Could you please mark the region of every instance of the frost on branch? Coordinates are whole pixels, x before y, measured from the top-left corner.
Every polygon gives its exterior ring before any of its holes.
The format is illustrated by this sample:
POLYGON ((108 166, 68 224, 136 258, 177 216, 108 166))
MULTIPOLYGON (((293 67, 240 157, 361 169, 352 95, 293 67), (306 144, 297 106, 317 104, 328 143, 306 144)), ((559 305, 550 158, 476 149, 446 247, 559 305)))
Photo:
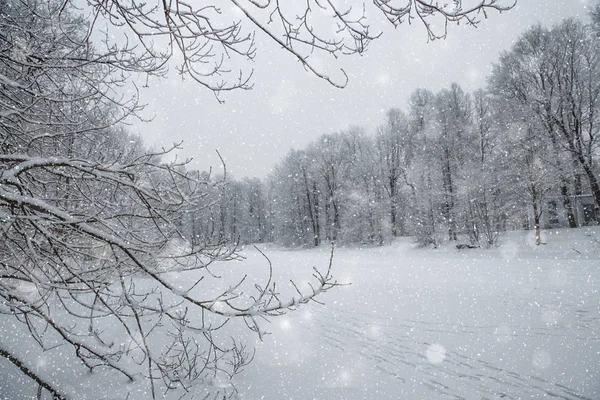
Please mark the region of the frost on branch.
MULTIPOLYGON (((65 353, 73 353, 91 372, 106 368, 116 371, 130 380, 148 379, 153 394, 158 390, 188 390, 195 381, 206 382, 223 372, 229 379, 252 359, 252 352, 235 340, 224 346, 215 340, 215 335, 231 319, 244 319, 251 329, 262 335, 259 323, 260 319, 281 314, 311 300, 317 295, 335 285, 329 269, 323 274, 315 270, 315 282, 310 293, 300 293, 292 299, 281 299, 271 279, 264 286, 256 285, 253 292, 244 291, 246 277, 232 282, 225 267, 214 262, 239 259, 235 248, 223 242, 209 242, 193 245, 184 238, 177 225, 187 210, 210 206, 209 187, 219 183, 199 179, 198 174, 186 172, 181 166, 152 162, 158 155, 142 155, 124 163, 105 164, 58 157, 44 158, 13 154, 0 156, 0 205, 3 242, 0 248, 0 290, 2 319, 15 318, 44 352, 60 345, 65 353), (217 271, 224 278, 215 280, 217 271)), ((219 390, 229 393, 233 388, 228 386, 219 390)), ((2 347, 10 349, 10 342, 3 341, 2 347)))
POLYGON ((87 22, 70 14, 66 2, 8 1, 0 5, 0 156, 0 356, 39 385, 39 396, 49 393, 56 398, 78 398, 109 382, 114 393, 126 398, 132 391, 145 391, 144 398, 162 397, 166 393, 179 397, 200 391, 221 398, 235 394, 230 379, 252 360, 253 351, 246 346, 243 335, 229 328, 231 320, 241 320, 260 334, 259 320, 291 309, 335 285, 330 274, 317 275, 313 290, 292 300, 281 298, 270 278, 267 285, 247 288, 251 280, 237 275, 226 261, 240 260, 236 243, 214 234, 192 238, 184 230, 186 214, 213 206, 216 191, 225 183, 206 174, 188 170, 186 161, 165 162, 162 157, 172 149, 150 152, 119 124, 140 109, 136 98, 126 99, 117 94, 114 87, 124 82, 123 67, 111 57, 119 52, 98 54, 86 37, 87 22))
POLYGON ((196 81, 217 95, 223 91, 252 88, 252 67, 247 67, 257 54, 257 42, 265 40, 275 44, 300 62, 306 70, 338 87, 345 87, 349 76, 342 70, 334 77, 319 68, 319 58, 335 59, 339 57, 363 53, 371 42, 381 35, 380 19, 396 27, 403 23, 417 22, 423 26, 430 40, 446 37, 448 23, 462 23, 475 26, 492 10, 500 12, 508 10, 514 6, 516 0, 454 0, 446 3, 433 0, 376 0, 372 2, 354 1, 310 0, 302 2, 273 0, 232 0, 215 4, 200 4, 179 0, 154 2, 111 0, 86 0, 92 11, 87 19, 95 22, 89 30, 100 30, 103 20, 118 28, 127 39, 124 45, 106 35, 105 44, 107 49, 119 48, 120 52, 110 55, 111 62, 123 64, 123 68, 158 74, 166 73, 169 60, 174 62, 179 73, 196 81))

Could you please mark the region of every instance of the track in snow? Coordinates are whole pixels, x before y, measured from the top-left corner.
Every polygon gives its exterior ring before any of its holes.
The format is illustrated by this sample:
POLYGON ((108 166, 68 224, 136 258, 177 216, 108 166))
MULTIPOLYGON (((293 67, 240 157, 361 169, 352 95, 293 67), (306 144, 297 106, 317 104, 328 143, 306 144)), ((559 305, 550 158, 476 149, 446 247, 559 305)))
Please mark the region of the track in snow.
MULTIPOLYGON (((256 363, 249 366, 239 388, 244 399, 345 399, 539 399, 592 400, 600 398, 600 257, 594 254, 584 257, 548 247, 541 250, 517 244, 508 253, 506 249, 459 252, 452 249, 420 250, 404 246, 359 250, 343 249, 336 252, 335 273, 343 281, 349 280, 353 284, 326 294, 324 307, 314 304, 273 322, 273 335, 259 346, 256 363)), ((325 253, 317 250, 301 252, 270 251, 275 265, 296 265, 319 265, 325 253)))

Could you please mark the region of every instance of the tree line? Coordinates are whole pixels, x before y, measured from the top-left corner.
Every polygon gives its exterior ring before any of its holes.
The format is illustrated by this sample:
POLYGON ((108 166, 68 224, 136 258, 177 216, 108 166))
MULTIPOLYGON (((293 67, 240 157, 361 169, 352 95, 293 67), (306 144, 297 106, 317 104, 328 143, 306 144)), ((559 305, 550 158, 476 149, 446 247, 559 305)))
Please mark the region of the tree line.
POLYGON ((233 180, 217 194, 214 209, 193 214, 189 224, 199 238, 216 234, 248 243, 274 241, 287 246, 318 246, 324 242, 382 245, 399 236, 414 235, 420 244, 437 246, 445 240, 472 246, 490 246, 495 244, 501 231, 528 228, 536 230, 536 243, 540 243, 541 217, 543 213, 564 214, 570 228, 583 224, 575 209, 575 198, 590 195, 597 210, 600 206, 598 126, 600 122, 600 44, 597 26, 573 19, 567 19, 552 27, 534 26, 522 34, 510 50, 502 53, 483 89, 468 94, 456 83, 436 93, 425 89, 414 90, 405 109, 391 108, 384 121, 373 133, 359 127, 323 135, 304 149, 291 151, 277 163, 268 178, 233 180))

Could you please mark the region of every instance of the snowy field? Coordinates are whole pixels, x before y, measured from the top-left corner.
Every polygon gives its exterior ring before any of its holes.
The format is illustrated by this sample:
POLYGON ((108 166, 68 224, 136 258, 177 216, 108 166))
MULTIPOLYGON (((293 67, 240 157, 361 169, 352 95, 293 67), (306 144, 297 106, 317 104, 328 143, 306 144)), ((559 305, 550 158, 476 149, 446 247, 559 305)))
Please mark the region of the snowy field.
MULTIPOLYGON (((416 249, 409 238, 400 239, 391 246, 371 248, 336 248, 333 272, 339 282, 352 284, 334 289, 318 298, 326 305, 312 303, 263 325, 271 333, 262 343, 241 323, 228 325, 222 336, 256 342, 257 353, 254 360, 234 382, 241 398, 246 400, 469 399, 600 399, 600 228, 543 232, 546 245, 535 248, 532 232, 514 232, 502 237, 499 248, 459 250, 449 246, 438 249, 416 249)), ((75 373, 72 354, 66 354, 59 348, 40 355, 33 347, 26 347, 39 372, 50 373, 59 382, 70 382, 69 392, 79 399, 148 399, 147 387, 130 384, 99 374, 75 373)), ((269 245, 261 245, 275 266, 275 278, 284 297, 294 293, 289 279, 293 278, 298 286, 305 289, 313 266, 325 271, 329 258, 329 249, 288 250, 269 245)), ((37 386, 5 363, 0 363, 0 399, 35 398, 37 386)), ((221 272, 229 271, 238 276, 248 274, 257 280, 266 279, 268 270, 264 258, 249 246, 243 253, 247 261, 223 264, 221 272)), ((0 325, 2 335, 11 338, 17 347, 28 346, 27 331, 7 319, 0 325)), ((185 398, 202 399, 206 391, 185 398)))
MULTIPOLYGON (((600 399, 600 242, 600 229, 546 231, 543 236, 547 244, 538 248, 533 246, 533 232, 516 232, 502 238, 502 246, 492 250, 416 249, 406 240, 400 240, 391 247, 358 249, 337 249, 335 256, 335 274, 340 281, 353 283, 328 293, 321 298, 327 305, 312 304, 294 313, 274 320, 268 328, 273 334, 259 345, 255 361, 238 381, 237 385, 243 399, 349 399, 600 399)), ((266 247, 277 268, 291 268, 300 276, 312 267, 326 264, 328 253, 326 249, 303 251, 285 251, 266 247)), ((249 262, 261 263, 257 255, 248 251, 249 262)))

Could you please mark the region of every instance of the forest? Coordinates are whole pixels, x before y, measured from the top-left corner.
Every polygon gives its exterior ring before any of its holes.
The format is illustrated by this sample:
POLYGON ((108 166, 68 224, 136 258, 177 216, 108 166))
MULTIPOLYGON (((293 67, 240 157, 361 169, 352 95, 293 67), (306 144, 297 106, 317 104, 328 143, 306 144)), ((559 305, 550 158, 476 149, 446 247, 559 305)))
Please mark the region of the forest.
POLYGON ((292 149, 283 160, 279 160, 267 179, 233 179, 214 195, 215 207, 190 214, 184 224, 188 237, 207 238, 215 235, 246 243, 276 242, 291 247, 311 247, 329 243, 385 246, 398 236, 414 236, 420 245, 436 247, 447 240, 460 246, 487 247, 495 245, 500 232, 524 229, 535 230, 537 244, 541 243, 540 228, 575 227, 598 223, 600 212, 598 117, 600 106, 600 51, 596 26, 569 18, 554 27, 533 26, 495 63, 487 87, 468 94, 456 82, 436 93, 426 89, 413 91, 405 108, 390 108, 380 126, 372 133, 359 126, 323 135, 304 149, 292 149))

